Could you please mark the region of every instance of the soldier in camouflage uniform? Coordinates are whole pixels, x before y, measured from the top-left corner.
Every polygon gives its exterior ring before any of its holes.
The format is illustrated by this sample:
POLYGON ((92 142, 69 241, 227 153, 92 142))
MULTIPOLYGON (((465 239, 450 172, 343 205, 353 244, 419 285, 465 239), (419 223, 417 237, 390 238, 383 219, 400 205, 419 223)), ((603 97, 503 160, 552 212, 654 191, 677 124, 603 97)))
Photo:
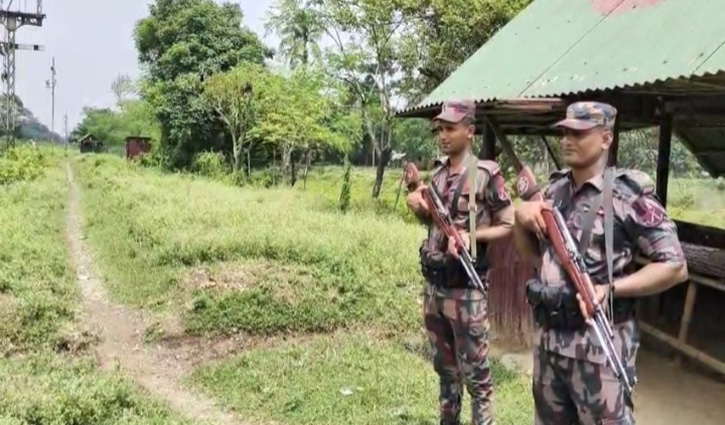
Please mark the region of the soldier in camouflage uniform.
MULTIPOLYGON (((454 238, 449 240, 431 221, 430 215, 421 195, 426 186, 422 185, 407 196, 408 207, 429 226, 429 234, 420 249, 423 274, 427 281, 424 293, 424 322, 434 354, 434 368, 439 376, 440 392, 439 396, 441 424, 450 425, 459 424, 463 383, 472 397, 472 425, 490 425, 494 423, 492 408, 493 385, 488 359, 488 339, 487 294, 470 287, 468 278, 460 263, 454 238)), ((475 268, 485 285, 488 266, 486 254, 487 243, 512 232, 514 209, 498 166, 495 162, 475 160, 475 169, 469 169, 475 118, 475 103, 467 101, 445 103, 441 113, 433 121, 442 152, 447 156, 437 162, 432 178, 432 184, 437 190, 443 203, 450 212, 454 224, 468 246, 470 238, 466 231, 469 227, 469 172, 475 172, 476 231, 477 251, 475 268)))
POLYGON ((639 332, 635 316, 635 298, 660 292, 687 279, 687 267, 678 238, 676 226, 668 216, 655 194, 652 178, 639 171, 606 167, 607 154, 613 140, 613 126, 617 111, 610 105, 592 102, 577 102, 567 108, 567 117, 555 125, 563 129, 562 154, 569 169, 554 173, 544 191, 545 202, 523 202, 516 210, 515 240, 520 250, 540 260, 539 277, 527 283, 527 296, 534 309, 535 320, 533 393, 535 401, 537 425, 604 424, 634 424, 633 404, 608 366, 598 341, 585 322, 590 319, 569 278, 557 259, 552 246, 541 241, 547 230, 540 211, 553 205, 559 208, 573 237, 578 243, 602 306, 608 311, 614 335, 614 344, 632 381, 636 382, 635 359, 639 344, 639 332), (633 259, 638 253, 652 262, 635 273, 633 259), (607 244, 610 248, 611 258, 607 258, 607 244), (608 226, 607 214, 614 218, 608 226))

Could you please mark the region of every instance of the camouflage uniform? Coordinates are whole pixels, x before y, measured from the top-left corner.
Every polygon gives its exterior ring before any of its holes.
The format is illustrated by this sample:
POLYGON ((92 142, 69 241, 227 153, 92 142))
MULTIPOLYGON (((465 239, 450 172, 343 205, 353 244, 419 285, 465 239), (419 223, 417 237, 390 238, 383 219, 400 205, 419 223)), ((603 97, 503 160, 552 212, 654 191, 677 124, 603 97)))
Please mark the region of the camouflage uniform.
MULTIPOLYGON (((535 425, 604 424, 635 424, 631 400, 624 400, 622 388, 605 361, 604 354, 594 334, 585 326, 577 330, 548 329, 537 323, 534 336, 534 367, 533 388, 536 410, 535 425)), ((620 169, 613 171, 613 281, 634 272, 632 259, 639 253, 655 262, 681 264, 685 259, 678 239, 676 226, 668 216, 654 193, 654 183, 650 177, 640 171, 620 169)), ((559 208, 573 237, 579 242, 583 232, 583 217, 592 205, 602 205, 597 199, 603 191, 604 181, 603 176, 595 176, 576 191, 570 169, 553 173, 543 196, 559 208)), ((613 302, 613 322, 614 344, 633 382, 635 378, 635 359, 639 344, 639 332, 634 309, 635 299, 615 298, 613 302)), ((604 233, 604 207, 598 207, 588 244, 584 245, 582 254, 593 282, 597 284, 608 284, 608 277, 604 233)), ((590 122, 612 126, 616 111, 609 105, 580 102, 569 107, 567 119, 557 124, 578 129, 592 128, 590 122)), ((540 247, 543 254, 539 279, 546 287, 561 287, 571 284, 565 270, 560 266, 552 246, 542 243, 540 247)), ((579 305, 572 301, 572 307, 578 311, 579 305)))
MULTIPOLYGON (((459 424, 463 382, 472 398, 472 425, 493 424, 492 402, 493 386, 488 359, 488 339, 487 294, 475 289, 468 288, 468 279, 460 266, 460 261, 452 258, 447 253, 448 239, 435 225, 431 225, 428 237, 420 248, 424 272, 427 281, 424 293, 424 322, 433 351, 434 368, 439 376, 440 390, 440 410, 441 424, 459 424), (435 268, 440 279, 432 278, 430 274, 431 268, 435 268)), ((505 208, 512 204, 497 164, 492 161, 477 161, 476 182, 477 228, 489 226, 494 222, 506 221, 513 224, 513 211, 505 208)), ((444 158, 438 162, 439 167, 434 171, 431 184, 439 193, 442 201, 451 214, 454 225, 458 230, 469 231, 468 195, 470 190, 466 171, 454 173, 450 170, 448 160, 444 158), (457 191, 459 195, 454 209, 453 204, 457 191)), ((482 281, 486 285, 486 245, 479 242, 477 246, 477 268, 482 281)), ((470 104, 463 104, 466 113, 472 113, 470 104)), ((468 156, 463 164, 468 165, 468 156)))

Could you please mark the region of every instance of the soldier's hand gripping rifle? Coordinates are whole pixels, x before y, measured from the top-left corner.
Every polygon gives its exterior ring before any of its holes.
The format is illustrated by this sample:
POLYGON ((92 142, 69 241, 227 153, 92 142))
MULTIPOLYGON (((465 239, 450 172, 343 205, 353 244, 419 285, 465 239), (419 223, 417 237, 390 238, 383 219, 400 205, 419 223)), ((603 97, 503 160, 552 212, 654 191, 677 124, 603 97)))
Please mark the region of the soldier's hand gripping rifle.
MULTIPOLYGON (((454 239, 458 251, 459 258, 472 286, 477 289, 485 292, 485 287, 482 282, 475 269, 472 257, 466 248, 463 239, 458 231, 453 224, 449 212, 442 202, 434 186, 430 184, 422 193, 423 199, 427 206, 432 219, 438 228, 449 238, 454 239)), ((406 181, 409 191, 413 191, 422 184, 419 173, 414 164, 408 163, 405 168, 406 181)))
MULTIPOLYGON (((628 398, 631 398, 633 385, 613 342, 613 331, 598 297, 584 261, 560 211, 555 206, 548 209, 543 209, 541 213, 546 226, 546 235, 553 248, 559 261, 566 271, 585 305, 588 315, 592 318, 589 324, 601 346, 604 352, 607 362, 622 385, 628 398)), ((489 120, 492 128, 504 151, 511 160, 518 174, 516 182, 516 191, 519 197, 526 201, 545 201, 537 184, 534 174, 527 166, 523 166, 517 157, 506 137, 494 123, 489 120)))

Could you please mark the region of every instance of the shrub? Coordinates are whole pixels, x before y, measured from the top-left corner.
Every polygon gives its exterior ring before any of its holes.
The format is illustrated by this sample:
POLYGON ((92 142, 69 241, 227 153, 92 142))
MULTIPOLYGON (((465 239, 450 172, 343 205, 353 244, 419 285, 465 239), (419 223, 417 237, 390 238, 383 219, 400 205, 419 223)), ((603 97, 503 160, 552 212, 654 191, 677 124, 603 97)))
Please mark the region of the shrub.
POLYGON ((228 168, 223 153, 219 152, 202 152, 195 155, 192 166, 193 171, 203 176, 213 178, 220 178, 224 176, 228 173, 228 168))
POLYGON ((42 176, 48 164, 48 159, 45 153, 33 143, 16 146, 8 150, 3 157, 0 157, 0 185, 7 184, 18 181, 34 180, 42 176))

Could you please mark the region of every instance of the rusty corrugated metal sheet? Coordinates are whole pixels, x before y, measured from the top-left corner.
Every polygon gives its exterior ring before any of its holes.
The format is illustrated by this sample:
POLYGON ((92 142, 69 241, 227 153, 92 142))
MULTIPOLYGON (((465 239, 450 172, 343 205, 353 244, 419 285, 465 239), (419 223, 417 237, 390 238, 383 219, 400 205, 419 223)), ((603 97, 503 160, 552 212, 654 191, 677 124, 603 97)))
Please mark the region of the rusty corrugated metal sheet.
POLYGON ((144 138, 126 138, 126 158, 130 160, 140 155, 147 153, 151 151, 150 139, 144 138))
POLYGON ((563 96, 586 91, 628 87, 683 77, 703 76, 725 71, 725 0, 535 0, 485 44, 424 100, 410 111, 437 105, 450 98, 467 98, 482 102, 498 99, 563 96))

